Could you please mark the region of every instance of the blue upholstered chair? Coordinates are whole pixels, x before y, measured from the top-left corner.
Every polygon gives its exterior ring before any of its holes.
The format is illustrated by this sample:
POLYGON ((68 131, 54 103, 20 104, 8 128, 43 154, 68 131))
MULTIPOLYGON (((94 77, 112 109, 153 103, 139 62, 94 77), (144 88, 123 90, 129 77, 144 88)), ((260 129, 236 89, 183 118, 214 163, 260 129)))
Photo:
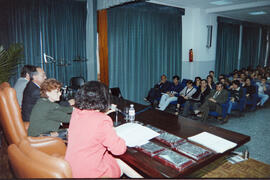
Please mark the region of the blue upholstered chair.
POLYGON ((252 111, 256 109, 256 106, 259 99, 258 92, 258 87, 259 86, 255 85, 256 89, 256 93, 250 96, 252 97, 248 99, 246 99, 245 108, 247 106, 251 106, 251 109, 250 110, 252 111))
MULTIPOLYGON (((231 110, 237 110, 241 112, 243 112, 245 108, 247 99, 246 98, 246 88, 242 88, 243 92, 243 96, 242 97, 239 101, 238 103, 232 104, 232 106, 231 110)), ((229 108, 229 103, 228 106, 229 108)))

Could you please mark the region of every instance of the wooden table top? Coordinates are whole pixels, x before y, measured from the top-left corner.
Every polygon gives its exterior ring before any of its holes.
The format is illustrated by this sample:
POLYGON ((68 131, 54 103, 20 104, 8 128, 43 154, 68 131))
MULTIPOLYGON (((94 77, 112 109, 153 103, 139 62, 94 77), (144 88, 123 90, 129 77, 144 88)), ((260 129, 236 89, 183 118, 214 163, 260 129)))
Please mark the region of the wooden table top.
MULTIPOLYGON (((237 144, 238 145, 234 149, 241 146, 249 141, 250 141, 250 137, 242 134, 207 124, 204 124, 198 121, 193 120, 161 111, 153 109, 149 109, 145 111, 135 115, 135 120, 141 122, 145 124, 149 124, 163 130, 178 136, 182 138, 186 138, 197 134, 205 131, 221 137, 237 144)), ((166 166, 155 159, 143 153, 132 148, 128 148, 127 152, 123 155, 120 158, 137 170, 142 173, 146 176, 154 178, 170 178, 183 177, 201 168, 226 154, 230 153, 233 149, 227 151, 221 154, 213 154, 199 161, 193 166, 184 170, 181 173, 175 169, 168 166, 166 166)), ((112 102, 117 105, 118 109, 122 110, 126 107, 129 107, 130 104, 134 104, 136 112, 138 112, 146 108, 147 106, 131 102, 131 101, 115 98, 113 98, 112 102)), ((120 122, 124 122, 123 116, 119 112, 118 119, 120 122)), ((115 118, 115 113, 113 113, 110 115, 114 121, 115 118)))

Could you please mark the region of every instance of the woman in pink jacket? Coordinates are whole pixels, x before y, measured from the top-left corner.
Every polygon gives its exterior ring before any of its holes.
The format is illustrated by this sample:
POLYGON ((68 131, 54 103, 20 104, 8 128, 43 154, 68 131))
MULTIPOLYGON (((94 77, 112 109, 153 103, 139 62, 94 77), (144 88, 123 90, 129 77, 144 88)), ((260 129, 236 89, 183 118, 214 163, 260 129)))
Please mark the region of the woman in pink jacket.
POLYGON ((65 158, 69 163, 72 170, 72 174, 74 178, 97 178, 101 177, 114 178, 118 178, 124 173, 131 177, 141 177, 141 176, 119 159, 115 159, 113 155, 120 155, 125 153, 126 149, 126 145, 124 140, 118 137, 113 127, 113 124, 111 118, 105 114, 108 110, 110 105, 109 90, 104 84, 96 81, 89 81, 75 94, 75 109, 72 114, 69 127, 68 136, 68 144, 65 158))

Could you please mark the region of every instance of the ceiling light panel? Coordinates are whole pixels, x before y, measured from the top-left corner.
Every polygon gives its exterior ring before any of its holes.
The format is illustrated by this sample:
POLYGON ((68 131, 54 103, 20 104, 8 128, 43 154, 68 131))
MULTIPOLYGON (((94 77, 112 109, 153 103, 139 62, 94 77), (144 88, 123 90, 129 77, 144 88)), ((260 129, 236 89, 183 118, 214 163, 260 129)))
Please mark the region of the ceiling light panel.
POLYGON ((225 5, 232 4, 233 2, 226 0, 220 0, 218 1, 213 1, 209 3, 211 4, 220 6, 225 5))
POLYGON ((251 12, 248 14, 253 15, 261 15, 268 14, 264 11, 253 11, 255 12, 251 12))

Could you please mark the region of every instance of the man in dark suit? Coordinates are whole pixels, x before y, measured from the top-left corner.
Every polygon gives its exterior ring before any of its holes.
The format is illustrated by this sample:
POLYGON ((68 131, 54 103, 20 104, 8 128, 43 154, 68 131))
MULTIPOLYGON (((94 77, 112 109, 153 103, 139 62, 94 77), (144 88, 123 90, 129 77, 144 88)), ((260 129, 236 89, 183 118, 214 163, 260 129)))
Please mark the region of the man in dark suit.
POLYGON ((224 87, 222 83, 218 82, 216 85, 216 90, 212 90, 208 96, 206 97, 206 101, 203 103, 199 109, 199 110, 201 113, 202 120, 205 122, 207 120, 209 111, 211 110, 216 111, 219 115, 218 119, 223 121, 222 122, 222 123, 226 123, 228 120, 228 118, 222 119, 222 104, 226 102, 228 98, 228 91, 224 89, 224 87))
POLYGON ((167 81, 167 79, 166 75, 163 74, 161 77, 161 81, 152 88, 150 90, 147 97, 144 98, 144 100, 151 103, 152 104, 153 104, 155 100, 161 97, 161 93, 167 93, 165 92, 169 91, 171 85, 169 81, 167 81))
POLYGON ((36 67, 35 71, 31 73, 31 79, 27 85, 23 93, 22 108, 22 115, 23 121, 29 121, 33 106, 35 105, 37 101, 40 97, 40 86, 44 81, 47 78, 45 73, 44 70, 39 67, 36 67))

